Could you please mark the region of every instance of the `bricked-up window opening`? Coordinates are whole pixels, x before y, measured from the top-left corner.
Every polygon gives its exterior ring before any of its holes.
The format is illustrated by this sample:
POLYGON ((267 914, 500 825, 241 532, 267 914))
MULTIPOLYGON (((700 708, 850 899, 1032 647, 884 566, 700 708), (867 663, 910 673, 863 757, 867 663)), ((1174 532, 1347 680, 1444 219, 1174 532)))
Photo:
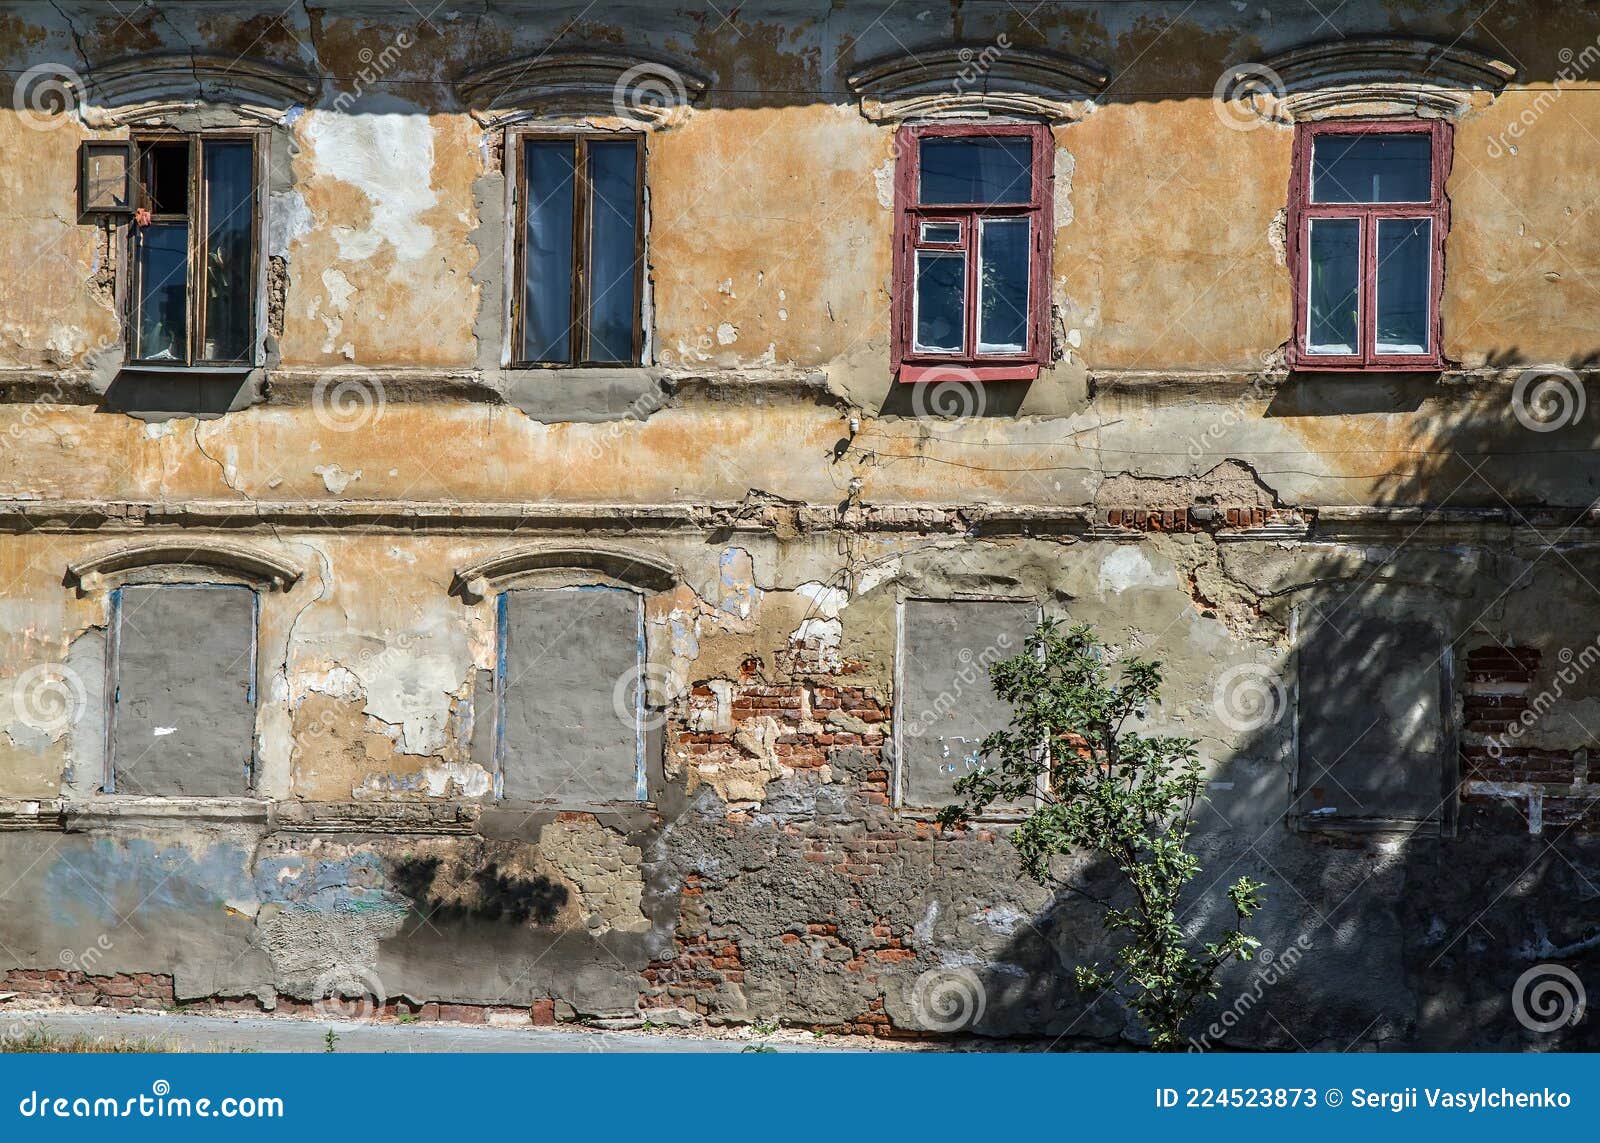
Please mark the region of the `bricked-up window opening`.
MULTIPOLYGON (((988 670, 996 663, 1024 652, 1027 638, 1040 620, 1040 607, 1034 599, 965 599, 908 599, 899 607, 895 695, 896 804, 916 808, 937 808, 956 800, 954 783, 984 763, 979 748, 986 735, 1009 725, 1012 709, 995 696, 988 670)), ((1027 807, 1009 806, 1000 808, 1009 812, 1027 807)))
POLYGON ((1295 296, 1295 334, 1290 347, 1290 365, 1307 370, 1425 370, 1441 368, 1440 323, 1444 243, 1450 218, 1444 188, 1451 159, 1451 126, 1445 122, 1365 122, 1311 123, 1297 127, 1289 213, 1290 258, 1295 296))
POLYGON ((243 796, 253 783, 256 700, 257 593, 248 587, 225 585, 153 584, 123 586, 112 593, 109 664, 111 695, 107 766, 103 788, 107 793, 172 796, 243 796))
POLYGON ((1296 612, 1296 766, 1294 819, 1299 829, 1361 829, 1428 826, 1447 833, 1454 830, 1458 763, 1455 743, 1452 650, 1450 641, 1436 621, 1381 610, 1363 595, 1301 606, 1296 612))
POLYGON ((136 137, 134 144, 135 202, 129 332, 131 361, 148 364, 245 366, 254 358, 260 225, 259 148, 255 133, 215 134, 136 137))
POLYGON ((640 135, 585 134, 557 136, 538 134, 513 136, 518 142, 516 277, 513 308, 513 366, 534 366, 639 364, 643 351, 642 299, 644 148, 640 135))
POLYGON ((1047 126, 1026 124, 944 124, 902 128, 897 139, 896 223, 892 358, 901 382, 950 377, 952 369, 965 370, 971 380, 1033 379, 1050 354, 1048 271, 1052 238, 1053 138, 1047 126))
POLYGON ((647 709, 643 597, 634 590, 600 585, 506 591, 498 598, 495 749, 498 793, 503 799, 579 805, 615 801, 642 801, 647 798, 646 751, 655 723, 647 709))

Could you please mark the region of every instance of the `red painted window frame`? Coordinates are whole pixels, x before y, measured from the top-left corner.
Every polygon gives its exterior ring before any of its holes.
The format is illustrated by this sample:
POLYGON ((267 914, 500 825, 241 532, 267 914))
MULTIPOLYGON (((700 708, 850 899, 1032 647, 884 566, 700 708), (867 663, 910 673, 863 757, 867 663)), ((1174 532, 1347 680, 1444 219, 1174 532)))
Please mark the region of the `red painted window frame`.
POLYGON ((1453 155, 1453 127, 1443 120, 1351 120, 1296 125, 1287 219, 1287 251, 1293 291, 1293 336, 1285 356, 1291 369, 1322 372, 1361 372, 1438 371, 1444 367, 1440 311, 1443 293, 1444 247, 1449 228, 1450 207, 1444 191, 1453 155), (1312 149, 1317 138, 1360 134, 1411 134, 1431 137, 1432 173, 1431 199, 1428 203, 1318 204, 1310 202, 1312 149), (1432 245, 1429 336, 1430 354, 1376 354, 1376 223, 1379 218, 1431 218, 1432 245), (1361 222, 1360 352, 1349 355, 1311 354, 1306 351, 1309 322, 1309 227, 1313 218, 1356 218, 1361 222))
POLYGON ((1048 125, 1024 123, 943 123, 901 127, 896 136, 895 222, 891 317, 891 363, 900 382, 950 379, 955 371, 973 381, 1032 380, 1050 359, 1049 276, 1053 237, 1054 138, 1048 125), (1024 204, 919 206, 920 140, 944 137, 1026 137, 1032 140, 1032 200, 1024 204), (977 353, 976 223, 979 218, 1027 217, 1032 223, 1029 280, 1028 346, 1022 354, 977 353), (919 245, 944 249, 938 244, 920 244, 919 225, 922 221, 959 221, 963 221, 962 248, 967 250, 966 326, 963 351, 955 354, 920 353, 913 348, 913 312, 915 284, 915 255, 919 245))

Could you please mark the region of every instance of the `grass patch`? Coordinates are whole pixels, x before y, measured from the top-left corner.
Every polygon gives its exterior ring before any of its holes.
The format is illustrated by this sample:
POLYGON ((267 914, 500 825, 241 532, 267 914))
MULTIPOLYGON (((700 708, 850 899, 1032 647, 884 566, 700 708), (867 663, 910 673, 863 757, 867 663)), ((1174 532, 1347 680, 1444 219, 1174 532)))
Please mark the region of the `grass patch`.
POLYGON ((41 1029, 34 1029, 25 1033, 0 1036, 0 1053, 84 1054, 103 1053, 121 1053, 138 1054, 179 1052, 184 1050, 175 1040, 156 1037, 123 1038, 77 1034, 63 1035, 41 1029))

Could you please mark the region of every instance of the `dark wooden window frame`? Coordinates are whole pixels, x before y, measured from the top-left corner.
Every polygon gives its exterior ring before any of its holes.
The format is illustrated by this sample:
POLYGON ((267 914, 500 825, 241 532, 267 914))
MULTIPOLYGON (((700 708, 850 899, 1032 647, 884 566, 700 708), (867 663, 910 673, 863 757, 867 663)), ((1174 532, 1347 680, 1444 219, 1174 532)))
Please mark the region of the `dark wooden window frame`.
POLYGON ((184 214, 152 214, 151 223, 185 221, 188 239, 185 354, 183 360, 141 359, 133 356, 137 341, 138 309, 142 294, 136 245, 140 227, 130 223, 127 246, 129 274, 126 313, 126 351, 128 364, 177 368, 250 369, 258 363, 260 333, 258 312, 261 299, 265 208, 265 181, 266 131, 255 129, 193 131, 137 131, 129 141, 133 204, 136 209, 148 208, 149 200, 140 157, 143 144, 184 142, 188 143, 188 211, 184 214), (205 293, 200 287, 204 271, 204 238, 207 231, 203 190, 201 142, 249 142, 252 146, 252 175, 255 193, 255 207, 251 221, 253 262, 248 268, 250 287, 250 353, 247 361, 201 359, 196 353, 205 329, 205 293))
POLYGON ((1031 380, 1050 359, 1050 268, 1054 234, 1053 205, 1054 138, 1048 125, 1033 123, 944 123, 900 127, 896 140, 895 223, 891 318, 891 362, 899 381, 948 380, 956 368, 968 379, 980 381, 1031 380), (1032 139, 1032 201, 1019 204, 991 205, 962 204, 926 206, 918 205, 921 139, 1023 137, 1032 139), (977 274, 976 239, 978 219, 1027 217, 1032 224, 1030 242, 1028 344, 1021 354, 977 353, 977 274), (918 249, 966 250, 966 324, 963 351, 952 354, 930 353, 914 349, 915 258, 918 249), (962 242, 955 245, 921 242, 920 225, 924 222, 961 222, 962 242))
POLYGON ((133 212, 132 192, 135 182, 135 148, 131 139, 105 140, 87 139, 80 144, 78 206, 80 216, 98 218, 128 218, 133 212), (95 160, 98 156, 120 154, 123 164, 123 206, 107 206, 93 202, 89 196, 95 160))
POLYGON ((583 367, 628 367, 642 364, 645 345, 644 310, 646 195, 646 146, 643 132, 514 128, 507 131, 506 148, 507 164, 514 172, 514 190, 511 281, 509 292, 509 369, 553 369, 583 367), (570 354, 567 362, 530 361, 520 358, 523 346, 522 328, 527 194, 527 166, 522 157, 528 141, 552 142, 571 141, 576 149, 574 172, 575 179, 570 354), (606 361, 589 359, 589 254, 592 237, 586 145, 590 142, 634 142, 636 149, 635 289, 632 302, 633 326, 632 354, 630 361, 606 361))
POLYGON ((1453 155, 1453 127, 1443 120, 1349 120, 1301 124, 1296 127, 1287 219, 1288 255, 1293 293, 1293 336, 1286 354, 1290 368, 1304 371, 1357 372, 1439 371, 1444 366, 1441 313, 1444 273, 1444 247, 1450 223, 1450 206, 1444 191, 1453 155), (1311 167, 1314 143, 1319 138, 1372 134, 1406 134, 1430 137, 1432 168, 1431 201, 1424 203, 1311 203, 1311 167), (1376 349, 1376 230, 1378 219, 1426 218, 1431 220, 1431 265, 1429 333, 1430 352, 1423 354, 1377 354, 1376 349), (1309 226, 1316 219, 1355 219, 1360 223, 1359 352, 1347 355, 1309 353, 1306 348, 1309 329, 1309 226))

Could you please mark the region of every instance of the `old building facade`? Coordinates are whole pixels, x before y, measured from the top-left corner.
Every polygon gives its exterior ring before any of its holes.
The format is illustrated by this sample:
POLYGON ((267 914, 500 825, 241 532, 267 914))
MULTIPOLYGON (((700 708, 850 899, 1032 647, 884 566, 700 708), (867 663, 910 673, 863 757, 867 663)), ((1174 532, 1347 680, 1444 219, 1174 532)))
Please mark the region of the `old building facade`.
POLYGON ((984 675, 1046 613, 1092 624, 1121 653, 1159 657, 1168 675, 1159 724, 1199 740, 1212 778, 1197 840, 1208 870, 1185 921, 1205 932, 1241 872, 1269 884, 1259 935, 1275 955, 1228 978, 1206 1044, 1240 1047, 1586 1046, 1589 1025, 1543 1007, 1545 983, 1580 997, 1600 924, 1591 727, 1600 726, 1600 557, 1591 380, 1597 347, 1600 12, 1551 0, 1466 4, 1132 2, 631 4, 57 3, 1 8, 0 250, 0 988, 94 1003, 410 1011, 468 1019, 769 1021, 886 1035, 1036 1036, 1079 1047, 1138 1037, 1113 1001, 1077 992, 1070 968, 1107 951, 1093 914, 1019 877, 1004 815, 952 834, 932 823, 984 732, 1004 722, 984 675))

